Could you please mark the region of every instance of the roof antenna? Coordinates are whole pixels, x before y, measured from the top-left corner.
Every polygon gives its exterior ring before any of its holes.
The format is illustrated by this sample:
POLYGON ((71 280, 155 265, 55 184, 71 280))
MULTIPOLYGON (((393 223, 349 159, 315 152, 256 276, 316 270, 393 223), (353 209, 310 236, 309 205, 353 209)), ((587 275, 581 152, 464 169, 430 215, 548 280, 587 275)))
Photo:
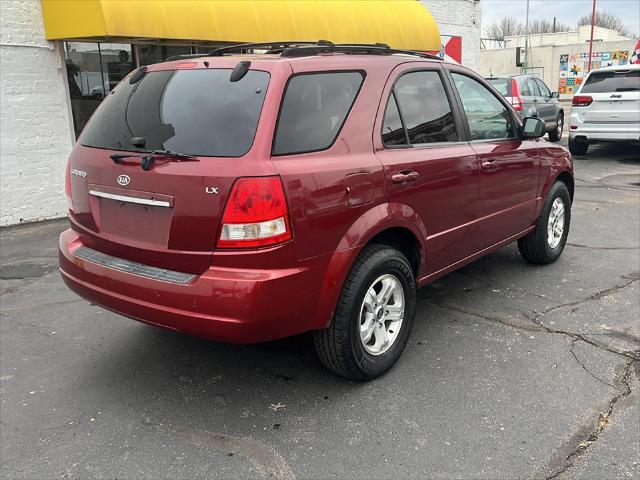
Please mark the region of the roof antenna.
POLYGON ((232 71, 230 77, 230 82, 236 82, 242 79, 247 73, 251 65, 251 61, 240 61, 232 71))

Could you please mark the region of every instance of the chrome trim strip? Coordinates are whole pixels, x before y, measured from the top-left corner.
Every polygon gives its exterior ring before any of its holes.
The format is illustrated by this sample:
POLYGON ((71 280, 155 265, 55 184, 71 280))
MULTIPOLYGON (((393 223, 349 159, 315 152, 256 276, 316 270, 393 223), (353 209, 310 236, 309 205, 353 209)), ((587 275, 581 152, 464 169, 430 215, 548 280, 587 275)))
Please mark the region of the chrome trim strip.
POLYGON ((171 207, 170 203, 167 201, 148 199, 115 194, 109 193, 93 190, 89 190, 89 194, 94 196, 125 202, 146 205, 162 207, 171 207))
POLYGON ((178 284, 185 285, 196 279, 198 275, 187 273, 174 271, 130 261, 109 255, 92 249, 88 247, 82 246, 73 252, 73 255, 79 258, 95 264, 122 272, 154 280, 178 284))

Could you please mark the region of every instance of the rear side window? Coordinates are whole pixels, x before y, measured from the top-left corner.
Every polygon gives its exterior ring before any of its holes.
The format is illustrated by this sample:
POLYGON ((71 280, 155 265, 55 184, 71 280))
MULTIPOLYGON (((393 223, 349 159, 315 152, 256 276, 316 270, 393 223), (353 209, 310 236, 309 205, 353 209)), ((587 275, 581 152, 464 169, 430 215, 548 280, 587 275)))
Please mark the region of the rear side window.
POLYGON ((133 85, 126 79, 117 86, 98 109, 78 140, 84 146, 118 150, 137 150, 150 151, 160 149, 170 150, 193 155, 219 157, 241 157, 250 149, 254 139, 270 75, 261 71, 250 71, 238 82, 229 82, 230 69, 199 69, 150 72, 133 85), (132 137, 142 137, 145 141, 144 148, 136 148, 131 143, 132 137))
POLYGON ((536 82, 540 92, 542 96, 549 97, 551 97, 551 93, 549 89, 543 81, 539 79, 535 79, 536 82))
POLYGON ((581 93, 604 93, 613 92, 636 91, 640 91, 640 69, 633 71, 623 71, 617 72, 613 71, 593 72, 588 76, 581 90, 581 93))
POLYGON ((512 88, 511 90, 512 82, 512 78, 490 78, 492 79, 487 79, 490 84, 503 96, 508 97, 512 97, 512 88))
POLYGON ((273 155, 282 155, 318 151, 327 149, 334 143, 356 98, 364 79, 363 72, 332 72, 326 73, 300 74, 292 77, 288 82, 282 103, 273 148, 273 155))
POLYGON ((529 78, 531 79, 526 80, 520 92, 522 96, 540 96, 540 91, 539 93, 538 88, 533 79, 529 78))
POLYGON ((434 71, 419 71, 405 74, 400 77, 395 84, 393 92, 390 96, 383 125, 383 143, 388 146, 394 146, 405 144, 407 138, 411 145, 417 145, 444 142, 454 142, 458 140, 453 112, 440 75, 434 71), (406 134, 398 129, 406 128, 406 134), (403 120, 396 118, 399 114, 403 120))

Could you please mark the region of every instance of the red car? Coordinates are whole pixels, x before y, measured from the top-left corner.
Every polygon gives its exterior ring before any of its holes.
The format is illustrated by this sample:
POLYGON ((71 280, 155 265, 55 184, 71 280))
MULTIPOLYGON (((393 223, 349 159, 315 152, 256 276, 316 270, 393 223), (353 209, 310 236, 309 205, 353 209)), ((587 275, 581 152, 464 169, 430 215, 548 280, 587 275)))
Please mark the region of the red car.
POLYGON ((533 263, 551 263, 559 257, 567 239, 574 186, 571 155, 563 148, 543 140, 544 122, 535 118, 521 119, 501 95, 473 71, 424 54, 394 50, 382 45, 351 46, 323 44, 271 46, 267 55, 228 55, 232 48, 215 51, 208 56, 185 58, 137 69, 108 95, 84 130, 70 157, 66 182, 71 228, 60 235, 60 270, 65 283, 83 298, 133 319, 207 339, 237 343, 260 342, 312 331, 320 360, 335 373, 355 379, 372 379, 389 369, 400 356, 408 340, 416 308, 416 289, 486 254, 517 240, 522 257, 533 263))

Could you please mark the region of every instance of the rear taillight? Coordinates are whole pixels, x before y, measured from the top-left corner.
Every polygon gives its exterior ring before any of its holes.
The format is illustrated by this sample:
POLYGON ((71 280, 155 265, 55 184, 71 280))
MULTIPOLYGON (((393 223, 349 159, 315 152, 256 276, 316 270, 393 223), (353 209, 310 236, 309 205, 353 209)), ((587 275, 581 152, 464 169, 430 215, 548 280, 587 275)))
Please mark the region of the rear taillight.
POLYGON ((224 211, 220 236, 217 244, 217 248, 253 248, 274 245, 288 240, 292 238, 287 207, 282 184, 279 177, 257 177, 253 178, 240 178, 234 185, 224 211))
POLYGON ((514 109, 519 112, 524 110, 523 109, 523 103, 521 98, 519 94, 519 90, 517 82, 515 78, 512 78, 512 104, 514 109))
POLYGON ((69 210, 73 211, 73 204, 72 197, 71 182, 70 165, 70 161, 67 161, 65 176, 65 193, 69 210))
POLYGON ((583 95, 577 95, 573 97, 572 102, 572 106, 576 107, 576 106, 580 107, 581 106, 589 106, 593 102, 593 98, 591 96, 583 95))

